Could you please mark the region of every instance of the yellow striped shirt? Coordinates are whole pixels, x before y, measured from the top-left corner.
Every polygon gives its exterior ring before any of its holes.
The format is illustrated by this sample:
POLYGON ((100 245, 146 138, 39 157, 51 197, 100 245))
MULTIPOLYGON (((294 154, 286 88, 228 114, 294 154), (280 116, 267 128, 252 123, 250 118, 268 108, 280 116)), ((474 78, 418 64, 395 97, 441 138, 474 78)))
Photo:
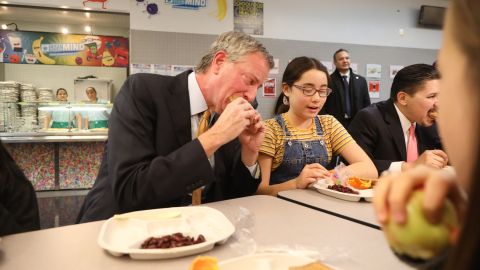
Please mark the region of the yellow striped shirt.
MULTIPOLYGON (((353 139, 343 126, 331 115, 321 115, 318 116, 324 135, 324 141, 328 154, 328 161, 332 160, 332 152, 338 155, 347 144, 354 141, 353 139)), ((276 169, 281 164, 284 153, 284 147, 286 134, 282 128, 276 120, 273 118, 265 121, 265 125, 266 129, 265 133, 265 137, 260 149, 260 153, 273 157, 272 171, 276 169)), ((287 112, 281 115, 283 119, 286 127, 291 134, 290 139, 295 140, 311 140, 320 139, 316 132, 316 126, 315 121, 312 121, 312 125, 306 129, 297 128, 292 126, 288 118, 287 112)))

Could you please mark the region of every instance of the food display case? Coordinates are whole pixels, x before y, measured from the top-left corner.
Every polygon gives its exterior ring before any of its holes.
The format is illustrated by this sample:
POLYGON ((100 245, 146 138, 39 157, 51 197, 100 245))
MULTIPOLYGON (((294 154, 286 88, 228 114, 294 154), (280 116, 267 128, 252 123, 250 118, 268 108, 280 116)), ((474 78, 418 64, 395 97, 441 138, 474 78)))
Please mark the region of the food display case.
POLYGON ((87 141, 89 136, 94 136, 99 139, 98 135, 107 135, 108 129, 108 121, 113 104, 109 103, 82 103, 60 102, 0 102, 0 136, 3 141, 19 142, 24 141, 48 141, 54 139, 50 136, 70 136, 73 141, 78 140, 79 136, 84 136, 87 141))
POLYGON ((111 103, 95 104, 70 102, 16 101, 12 98, 2 99, 2 92, 0 89, 0 138, 15 160, 37 191, 44 190, 82 189, 89 188, 93 185, 101 162, 103 150, 107 139, 108 129, 108 121, 112 107, 111 103))

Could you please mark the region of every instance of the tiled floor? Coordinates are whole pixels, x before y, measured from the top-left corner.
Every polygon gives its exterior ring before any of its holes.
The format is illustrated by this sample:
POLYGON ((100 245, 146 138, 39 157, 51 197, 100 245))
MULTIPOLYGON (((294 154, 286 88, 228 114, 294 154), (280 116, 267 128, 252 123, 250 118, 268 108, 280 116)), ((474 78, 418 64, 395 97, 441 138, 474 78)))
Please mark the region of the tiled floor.
POLYGON ((56 227, 74 224, 79 211, 83 203, 85 196, 88 192, 88 190, 66 190, 64 191, 53 191, 37 192, 37 196, 40 218, 41 229, 56 227))

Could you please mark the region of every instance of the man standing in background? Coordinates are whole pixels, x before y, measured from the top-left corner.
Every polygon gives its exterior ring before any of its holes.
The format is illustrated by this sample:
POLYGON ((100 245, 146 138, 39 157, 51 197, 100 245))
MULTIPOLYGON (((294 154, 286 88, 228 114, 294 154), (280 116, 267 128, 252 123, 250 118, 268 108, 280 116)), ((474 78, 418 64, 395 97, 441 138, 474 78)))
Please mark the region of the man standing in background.
POLYGON ((365 78, 353 72, 350 66, 351 65, 349 53, 346 49, 339 49, 334 53, 333 58, 336 69, 331 75, 331 79, 330 86, 332 90, 332 94, 328 98, 320 114, 329 114, 333 116, 347 129, 351 121, 358 111, 371 104, 368 91, 368 87, 365 78))

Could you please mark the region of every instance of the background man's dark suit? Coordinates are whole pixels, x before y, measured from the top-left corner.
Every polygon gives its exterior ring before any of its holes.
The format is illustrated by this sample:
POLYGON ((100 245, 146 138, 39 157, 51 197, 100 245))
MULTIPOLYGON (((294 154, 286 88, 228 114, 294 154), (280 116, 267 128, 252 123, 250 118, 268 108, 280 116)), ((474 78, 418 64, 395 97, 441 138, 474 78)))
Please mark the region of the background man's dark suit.
POLYGON ((203 148, 197 139, 192 141, 190 104, 188 90, 188 71, 173 77, 149 74, 136 74, 129 77, 116 97, 109 124, 109 138, 99 173, 93 188, 89 193, 82 208, 78 221, 83 222, 109 218, 116 213, 147 209, 185 205, 191 201, 188 194, 196 188, 209 184, 205 192, 206 197, 205 202, 250 195, 256 191, 260 180, 253 179, 249 170, 245 167, 240 158, 240 145, 238 140, 234 140, 215 151, 215 169, 212 168, 203 148))
POLYGON ((351 109, 351 119, 345 119, 345 97, 341 74, 337 68, 334 73, 331 74, 331 79, 330 86, 333 91, 328 97, 324 106, 321 111, 321 114, 329 114, 335 117, 347 129, 351 121, 358 111, 371 104, 366 81, 364 77, 353 73, 352 69, 350 68, 349 88, 351 109))
MULTIPOLYGON (((370 157, 373 161, 379 173, 388 169, 392 162, 397 161, 406 161, 406 145, 399 117, 395 109, 393 101, 389 100, 373 104, 357 113, 356 117, 352 121, 349 128, 349 133, 370 157)), ((431 150, 436 149, 439 145, 439 138, 434 127, 424 127, 416 125, 415 133, 416 133, 418 148, 418 154, 420 155, 426 150, 431 150)))

